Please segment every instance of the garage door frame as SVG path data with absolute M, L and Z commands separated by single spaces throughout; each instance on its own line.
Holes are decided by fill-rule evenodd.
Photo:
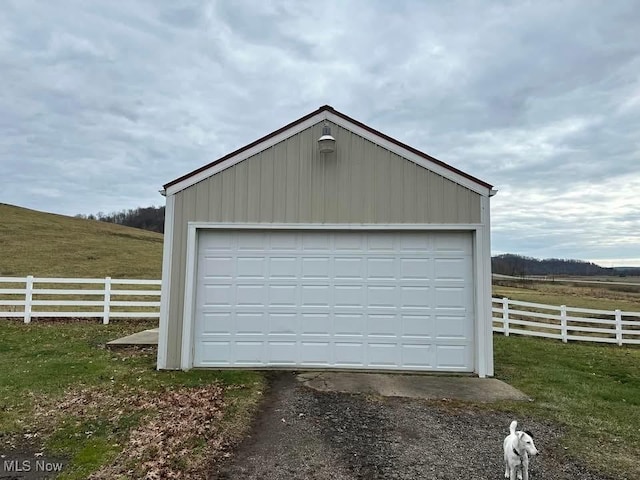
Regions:
M 482 224 L 304 224 L 230 223 L 188 222 L 187 255 L 182 336 L 181 367 L 184 371 L 193 368 L 194 350 L 194 334 L 198 246 L 199 232 L 205 230 L 301 230 L 366 231 L 436 231 L 470 232 L 472 236 L 473 291 L 475 312 L 473 369 L 475 373 L 482 377 L 493 375 L 492 364 L 491 294 L 490 257 L 488 231 Z M 240 368 L 236 366 L 228 368 Z

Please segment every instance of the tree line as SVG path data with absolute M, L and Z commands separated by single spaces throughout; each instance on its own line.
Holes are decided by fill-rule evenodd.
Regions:
M 95 220 L 105 222 L 162 233 L 164 232 L 165 206 L 158 207 L 152 206 L 150 207 L 141 207 L 114 212 L 106 214 L 102 212 L 87 215 L 79 214 L 75 217 L 91 220 Z
M 606 268 L 593 263 L 579 260 L 551 258 L 547 259 L 540 259 L 512 254 L 503 254 L 492 257 L 492 273 L 514 276 L 536 275 L 557 276 L 575 276 L 614 275 L 627 276 L 625 275 L 640 275 L 640 268 Z

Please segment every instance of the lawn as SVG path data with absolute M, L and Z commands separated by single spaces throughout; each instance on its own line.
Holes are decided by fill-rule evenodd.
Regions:
M 603 344 L 574 342 L 564 344 L 556 340 L 526 337 L 494 335 L 496 376 L 530 395 L 536 401 L 525 405 L 509 405 L 518 413 L 546 418 L 566 427 L 565 445 L 569 454 L 616 478 L 640 478 L 640 360 L 640 348 L 631 346 L 621 347 Z M 493 286 L 493 295 L 522 301 L 596 309 L 633 311 L 640 312 L 640 286 L 572 284 L 553 282 L 509 282 Z
M 192 471 L 196 476 L 211 465 L 211 461 L 223 455 L 244 435 L 265 385 L 263 375 L 253 372 L 213 371 L 161 372 L 155 371 L 155 349 L 144 351 L 111 351 L 104 348 L 105 341 L 153 326 L 153 323 L 119 322 L 104 326 L 97 322 L 65 322 L 24 324 L 3 320 L 0 341 L 0 402 L 0 443 L 3 452 L 21 452 L 33 455 L 42 451 L 48 456 L 63 458 L 67 464 L 61 479 L 82 479 L 96 471 L 95 478 L 141 478 L 154 471 L 163 478 L 171 471 Z M 186 450 L 191 452 L 187 457 L 181 454 Z
M 565 446 L 568 454 L 596 469 L 617 478 L 640 478 L 640 364 L 640 349 L 597 344 L 577 343 L 564 344 L 558 341 L 537 338 L 512 336 L 506 337 L 495 335 L 494 340 L 496 376 L 526 393 L 535 400 L 530 403 L 514 403 L 501 405 L 522 418 L 528 415 L 551 420 L 566 428 Z

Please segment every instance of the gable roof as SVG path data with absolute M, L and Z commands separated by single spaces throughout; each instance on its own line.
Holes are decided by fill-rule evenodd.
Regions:
M 302 131 L 324 120 L 328 120 L 353 132 L 399 155 L 466 187 L 480 194 L 489 195 L 492 188 L 490 184 L 483 181 L 368 126 L 336 110 L 327 104 L 318 109 L 247 145 L 178 178 L 164 185 L 166 194 L 174 194 L 199 182 Z

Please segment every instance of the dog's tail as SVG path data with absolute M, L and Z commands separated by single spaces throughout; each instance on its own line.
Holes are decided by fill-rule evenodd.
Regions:
M 517 420 L 516 422 L 515 420 L 511 422 L 510 427 L 510 434 L 514 435 L 516 431 L 517 425 Z

